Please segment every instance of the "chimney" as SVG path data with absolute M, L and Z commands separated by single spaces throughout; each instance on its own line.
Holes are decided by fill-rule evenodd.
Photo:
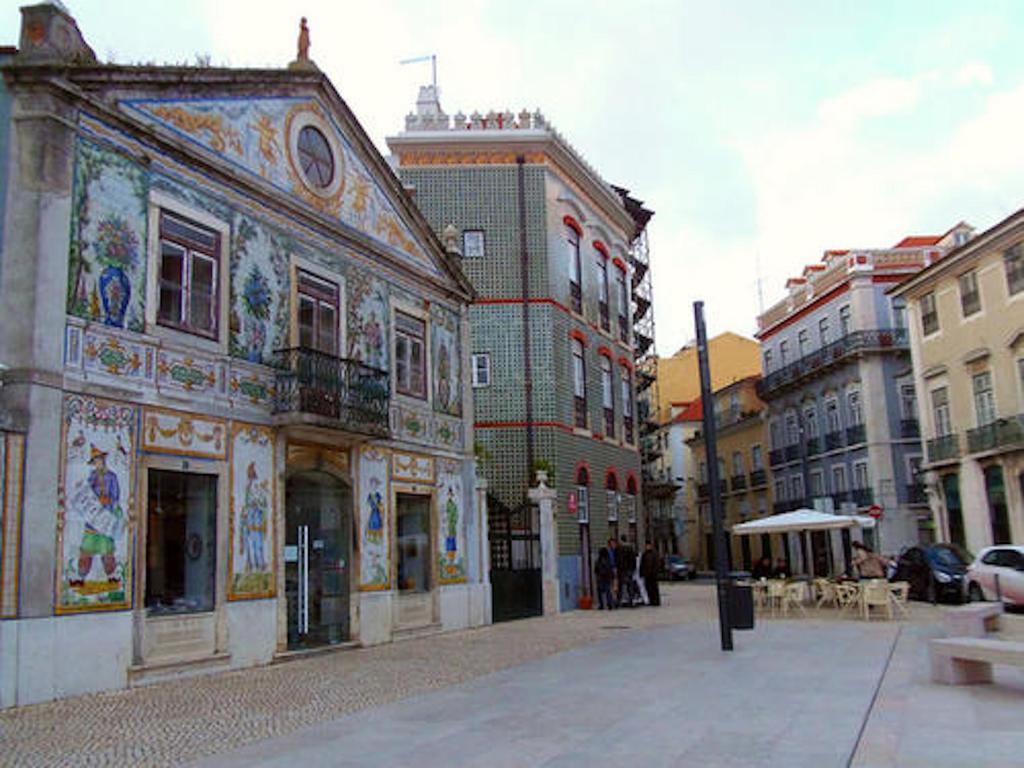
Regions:
M 96 54 L 85 41 L 74 19 L 59 0 L 49 0 L 38 4 L 21 8 L 22 20 L 18 56 L 20 60 L 36 63 L 96 64 Z

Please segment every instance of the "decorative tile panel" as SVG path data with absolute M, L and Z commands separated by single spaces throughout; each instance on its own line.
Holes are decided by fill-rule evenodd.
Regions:
M 0 618 L 9 618 L 17 615 L 22 510 L 23 506 L 23 484 L 25 437 L 20 434 L 0 432 Z
M 230 369 L 229 380 L 229 396 L 233 405 L 238 407 L 259 408 L 265 410 L 271 408 L 277 393 L 274 375 L 260 368 L 243 366 L 237 363 L 233 362 Z
M 361 548 L 360 557 L 360 589 L 364 591 L 386 590 L 390 588 L 390 570 L 389 547 L 390 531 L 388 463 L 388 453 L 374 445 L 361 448 L 359 458 L 358 481 L 358 522 Z
M 465 521 L 466 500 L 464 496 L 461 466 L 459 462 L 441 458 L 438 462 L 438 478 L 437 482 L 439 505 L 438 544 L 438 579 L 441 584 L 461 583 L 466 581 L 466 550 Z
M 431 457 L 396 451 L 392 455 L 392 477 L 397 480 L 419 483 L 433 483 L 435 474 L 434 461 Z
M 159 388 L 194 394 L 218 395 L 218 381 L 223 379 L 223 364 L 195 354 L 161 349 L 157 355 L 157 384 Z
M 274 468 L 274 437 L 271 428 L 235 422 L 231 425 L 230 506 L 229 600 L 269 598 L 275 596 L 275 561 L 274 512 L 276 508 L 276 478 Z
M 144 408 L 142 420 L 142 448 L 148 451 L 180 455 L 222 459 L 226 457 L 227 441 L 227 426 L 223 420 L 211 418 L 202 415 L 177 412 L 154 408 Z
M 126 609 L 131 607 L 131 572 L 134 526 L 135 435 L 138 415 L 135 408 L 117 403 L 68 394 L 65 398 L 61 466 L 59 488 L 60 505 L 57 516 L 57 613 Z
M 83 369 L 87 378 L 115 379 L 124 384 L 137 386 L 152 381 L 153 371 L 153 348 L 143 343 L 127 340 L 118 335 L 103 330 L 98 326 L 91 326 L 84 331 L 82 353 Z

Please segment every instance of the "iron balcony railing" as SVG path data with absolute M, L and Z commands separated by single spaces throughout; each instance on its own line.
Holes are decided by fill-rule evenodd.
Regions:
M 919 420 L 915 419 L 901 419 L 901 438 L 918 438 L 920 434 Z
M 793 461 L 799 458 L 799 444 L 792 444 L 785 447 L 785 459 L 788 461 Z
M 870 488 L 855 488 L 851 490 L 851 497 L 854 503 L 859 507 L 866 507 L 871 505 L 874 501 L 873 492 Z
M 843 436 L 842 431 L 838 430 L 836 431 L 828 432 L 825 436 L 825 449 L 828 451 L 835 450 L 843 446 Z
M 731 488 L 733 492 L 746 489 L 747 485 L 747 480 L 746 475 L 742 474 L 733 475 L 731 479 Z
M 905 503 L 912 504 L 927 504 L 927 494 L 924 485 L 919 483 L 912 483 L 905 486 Z
M 837 509 L 841 508 L 841 505 L 847 502 L 851 501 L 851 496 L 849 491 L 838 491 L 831 494 L 834 507 Z
M 846 430 L 846 440 L 848 445 L 854 445 L 865 442 L 866 438 L 866 429 L 864 424 L 858 424 L 848 427 Z
M 975 453 L 1024 444 L 1024 414 L 1008 418 L 1001 418 L 989 424 L 972 429 L 967 431 L 968 453 Z
M 810 457 L 821 453 L 821 443 L 820 439 L 816 437 L 813 437 L 808 439 L 806 443 L 807 453 Z
M 769 461 L 771 466 L 776 466 L 782 464 L 785 459 L 785 454 L 783 448 L 777 448 L 769 450 Z
M 390 389 L 388 372 L 368 366 L 359 361 L 340 358 L 311 349 L 293 348 L 276 352 L 276 396 L 274 406 L 275 413 L 304 413 L 338 420 L 339 428 L 363 434 L 385 435 L 389 433 L 389 403 Z
M 927 449 L 928 461 L 932 463 L 959 458 L 960 454 L 960 448 L 958 435 L 954 433 L 932 439 L 927 442 Z
M 906 329 L 878 329 L 851 332 L 841 338 L 814 351 L 783 367 L 764 376 L 756 385 L 759 397 L 766 398 L 783 389 L 795 385 L 806 378 L 815 375 L 828 367 L 839 363 L 850 356 L 871 351 L 909 350 L 909 339 Z
M 764 469 L 758 469 L 752 471 L 750 474 L 750 486 L 753 488 L 759 487 L 765 485 L 766 481 L 766 473 Z

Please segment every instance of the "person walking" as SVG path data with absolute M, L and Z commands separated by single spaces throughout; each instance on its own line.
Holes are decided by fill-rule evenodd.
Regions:
M 605 609 L 610 610 L 616 607 L 612 592 L 612 585 L 614 578 L 614 570 L 612 566 L 608 548 L 601 546 L 595 567 L 599 606 L 599 610 Z
M 620 545 L 616 549 L 615 559 L 619 585 L 618 604 L 632 606 L 636 597 L 634 579 L 636 556 L 626 537 L 622 536 Z
M 607 548 L 609 555 L 609 559 L 612 575 L 610 587 L 613 591 L 613 597 L 615 601 L 615 608 L 618 604 L 617 597 L 619 590 L 616 580 L 618 564 L 617 542 L 614 537 L 609 537 L 607 544 Z
M 648 598 L 648 604 L 652 606 L 660 606 L 660 594 L 658 580 L 659 570 L 658 557 L 649 541 L 645 546 L 645 550 L 640 560 L 639 570 Z

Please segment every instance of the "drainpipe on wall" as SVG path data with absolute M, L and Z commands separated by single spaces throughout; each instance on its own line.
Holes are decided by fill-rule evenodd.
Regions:
M 527 243 L 525 199 L 525 157 L 519 154 L 516 159 L 517 164 L 518 212 L 520 243 L 520 270 L 523 326 L 524 391 L 525 403 L 527 488 L 532 487 L 534 459 L 534 433 L 532 395 L 533 388 L 530 337 L 529 306 L 529 259 Z

